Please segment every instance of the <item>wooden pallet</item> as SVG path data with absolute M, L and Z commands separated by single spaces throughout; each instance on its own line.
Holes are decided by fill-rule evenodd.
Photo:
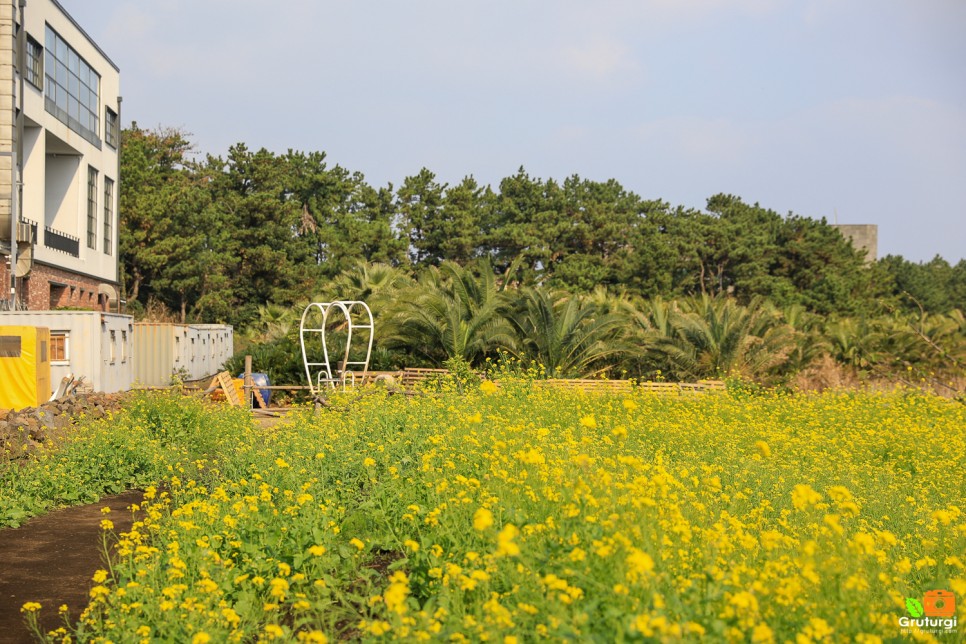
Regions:
M 235 387 L 229 372 L 225 371 L 215 375 L 212 380 L 210 385 L 208 391 L 212 391 L 218 388 L 222 390 L 228 403 L 233 406 L 243 406 L 241 400 Z
M 259 389 L 253 386 L 252 390 L 253 396 L 258 405 L 259 409 L 266 409 L 267 405 L 263 398 Z
M 406 388 L 410 388 L 427 380 L 433 378 L 443 377 L 450 374 L 449 369 L 421 368 L 405 368 L 400 377 L 401 385 Z

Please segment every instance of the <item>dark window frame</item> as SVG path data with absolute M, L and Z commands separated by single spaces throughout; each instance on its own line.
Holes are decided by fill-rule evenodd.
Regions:
M 98 171 L 92 166 L 88 166 L 88 197 L 87 220 L 87 244 L 89 249 L 96 250 L 97 210 L 97 193 Z
M 100 74 L 48 24 L 45 33 L 44 89 L 46 110 L 97 148 L 101 149 L 101 140 L 99 136 L 100 120 Z
M 25 56 L 25 68 L 24 77 L 26 81 L 39 90 L 43 91 L 44 70 L 43 62 L 44 56 L 44 49 L 42 45 L 28 34 L 26 38 L 27 42 Z
M 118 116 L 116 112 L 109 107 L 105 107 L 105 131 L 104 136 L 105 142 L 112 148 L 117 149 L 119 141 Z
M 114 187 L 114 181 L 108 177 L 104 177 L 104 224 L 103 222 L 104 245 L 103 251 L 105 255 L 112 255 L 113 247 Z

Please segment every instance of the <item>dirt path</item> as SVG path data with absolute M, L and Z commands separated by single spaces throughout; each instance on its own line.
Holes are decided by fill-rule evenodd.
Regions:
M 93 573 L 104 566 L 101 545 L 101 508 L 109 505 L 115 533 L 129 531 L 133 517 L 127 507 L 142 500 L 142 492 L 132 491 L 111 497 L 105 497 L 95 504 L 58 510 L 29 521 L 19 528 L 0 530 L 0 644 L 9 644 L 34 641 L 26 629 L 20 608 L 27 600 L 42 603 L 41 622 L 46 631 L 62 625 L 56 610 L 64 603 L 70 608 L 70 621 L 75 622 L 87 603 Z

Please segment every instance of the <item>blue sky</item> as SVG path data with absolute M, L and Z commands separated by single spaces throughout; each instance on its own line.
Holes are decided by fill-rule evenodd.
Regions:
M 515 0 L 410 0 L 404 1 L 251 0 L 59 0 L 121 69 L 124 125 L 178 127 L 190 132 L 199 152 L 223 155 L 234 142 L 275 150 L 326 151 L 330 162 L 364 173 L 371 185 L 395 184 L 426 167 L 451 184 L 468 175 L 494 185 L 523 165 L 532 176 L 561 179 L 573 174 L 598 181 L 613 178 L 641 196 L 702 209 L 708 196 L 724 191 L 775 210 L 846 223 L 871 223 L 879 225 L 879 252 L 922 262 L 938 254 L 953 262 L 966 258 L 966 6 L 962 0 Z

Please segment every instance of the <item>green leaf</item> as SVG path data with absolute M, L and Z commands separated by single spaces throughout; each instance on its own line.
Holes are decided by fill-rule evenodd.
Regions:
M 917 618 L 922 616 L 924 612 L 923 607 L 919 600 L 912 598 L 906 598 L 906 606 L 908 611 L 913 618 Z

